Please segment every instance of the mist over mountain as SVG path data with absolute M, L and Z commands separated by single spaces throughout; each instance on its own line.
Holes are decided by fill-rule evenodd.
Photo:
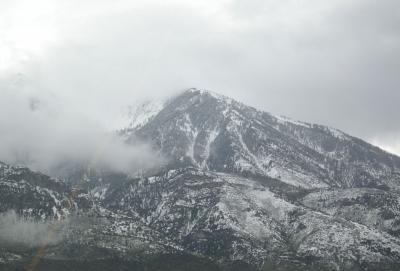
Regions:
M 0 106 L 5 114 L 0 114 L 0 160 L 15 165 L 21 165 L 50 174 L 56 177 L 65 175 L 65 171 L 72 167 L 88 167 L 98 170 L 109 170 L 133 174 L 158 165 L 163 162 L 163 158 L 158 155 L 145 140 L 133 142 L 129 145 L 110 128 L 101 121 L 93 118 L 87 112 L 77 111 L 71 104 L 61 101 L 59 97 L 51 94 L 47 95 L 31 89 L 31 85 L 22 75 L 15 83 L 2 88 Z
M 4 213 L 0 218 L 0 225 L 14 228 L 0 230 L 0 240 L 7 240 L 7 246 L 0 245 L 0 267 L 12 270 L 31 264 L 41 242 L 35 243 L 23 236 L 27 231 L 41 236 L 44 231 L 52 232 L 48 225 L 63 225 L 53 239 L 48 240 L 35 267 L 39 270 L 67 270 L 65 266 L 74 266 L 78 270 L 129 268 L 143 270 L 397 270 L 400 260 L 400 158 L 362 140 L 331 127 L 294 120 L 255 109 L 231 98 L 209 91 L 193 88 L 172 97 L 133 106 L 128 110 L 124 127 L 115 132 L 120 148 L 128 156 L 116 156 L 113 148 L 99 155 L 99 159 L 110 163 L 97 163 L 97 169 L 87 167 L 87 163 L 76 160 L 78 167 L 63 166 L 66 178 L 55 179 L 23 167 L 0 164 L 0 211 Z M 35 100 L 25 105 L 27 111 L 41 112 L 40 103 Z M 91 139 L 97 142 L 95 136 L 80 141 L 84 152 Z M 120 157 L 132 159 L 132 165 L 121 162 Z M 145 142 L 146 147 L 138 147 L 137 142 Z M 140 174 L 131 174 L 130 169 L 139 170 Z
M 398 271 L 400 264 L 400 75 L 400 0 L 197 0 L 2 0 L 0 4 L 0 271 L 298 271 Z

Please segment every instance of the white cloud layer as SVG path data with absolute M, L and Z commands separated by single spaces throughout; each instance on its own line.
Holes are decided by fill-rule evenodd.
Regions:
M 73 164 L 82 164 L 94 169 L 112 170 L 132 174 L 157 166 L 164 161 L 147 143 L 138 141 L 134 144 L 126 144 L 122 138 L 107 129 L 102 122 L 91 118 L 83 111 L 77 111 L 72 105 L 59 100 L 57 96 L 47 96 L 30 88 L 25 88 L 23 78 L 17 78 L 22 80 L 11 83 L 7 81 L 0 85 L 2 89 L 0 105 L 3 114 L 0 114 L 0 161 L 5 161 L 14 164 L 24 164 L 42 172 L 59 174 L 58 170 L 62 170 L 64 165 Z
M 62 235 L 63 226 L 67 224 L 67 221 L 62 222 L 58 225 L 54 224 L 55 222 L 50 222 L 36 221 L 30 218 L 26 218 L 18 215 L 12 210 L 4 213 L 0 213 L 0 240 L 3 246 L 11 245 L 9 246 L 22 245 L 32 247 L 42 246 L 51 244 L 52 245 L 56 244 L 62 241 L 63 236 Z

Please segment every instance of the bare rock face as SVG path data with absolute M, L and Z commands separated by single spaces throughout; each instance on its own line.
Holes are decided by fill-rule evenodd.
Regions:
M 153 147 L 165 157 L 167 162 L 158 170 L 137 178 L 111 172 L 85 175 L 84 185 L 78 191 L 65 183 L 25 169 L 12 167 L 4 164 L 0 164 L 0 210 L 4 212 L 13 209 L 19 213 L 45 219 L 61 220 L 67 216 L 71 221 L 65 231 L 64 242 L 49 246 L 43 260 L 84 261 L 107 261 L 116 259 L 140 270 L 159 270 L 154 264 L 159 257 L 172 258 L 175 265 L 165 265 L 166 270 L 179 270 L 177 258 L 184 259 L 200 270 L 397 270 L 400 260 L 400 158 L 385 152 L 376 147 L 333 128 L 296 121 L 262 112 L 226 97 L 203 90 L 191 89 L 165 102 L 147 103 L 134 109 L 128 126 L 120 132 L 128 141 L 140 138 L 153 143 Z M 0 261 L 14 266 L 29 254 L 0 249 Z

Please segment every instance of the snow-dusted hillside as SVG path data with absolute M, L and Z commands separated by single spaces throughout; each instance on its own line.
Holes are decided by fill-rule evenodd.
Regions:
M 66 217 L 70 211 L 69 208 L 69 191 L 67 187 L 63 182 L 50 178 L 47 176 L 39 173 L 33 172 L 26 168 L 20 167 L 13 167 L 0 162 L 0 212 L 5 212 L 11 210 L 17 210 L 20 215 L 27 216 L 32 216 L 37 217 L 43 220 L 50 219 L 61 219 Z
M 180 249 L 201 254 L 223 262 L 241 260 L 261 267 L 266 259 L 272 258 L 277 261 L 295 261 L 302 267 L 309 257 L 322 266 L 334 267 L 338 264 L 343 267 L 347 264 L 353 266 L 355 261 L 366 262 L 398 262 L 400 258 L 400 240 L 380 230 L 311 208 L 284 198 L 285 187 L 278 188 L 270 183 L 245 178 L 229 174 L 204 171 L 192 168 L 178 170 L 171 170 L 164 175 L 127 183 L 118 189 L 106 194 L 103 207 L 129 217 L 136 217 L 143 224 L 157 232 L 157 240 L 176 244 Z M 135 224 L 119 228 L 124 234 L 128 234 L 134 228 L 137 235 Z
M 100 172 L 75 176 L 71 183 L 80 185 L 71 188 L 63 183 L 33 172 L 0 164 L 0 192 L 1 212 L 13 209 L 20 213 L 44 219 L 62 219 L 67 215 L 71 220 L 63 243 L 49 246 L 43 256 L 45 260 L 64 259 L 71 261 L 116 259 L 133 262 L 137 270 L 160 270 L 150 266 L 155 256 L 164 255 L 172 256 L 204 264 L 200 270 L 397 270 L 400 260 L 400 158 L 385 152 L 376 147 L 333 128 L 297 121 L 263 112 L 221 95 L 203 90 L 191 89 L 165 102 L 148 102 L 142 106 L 132 107 L 130 116 L 120 133 L 128 141 L 140 138 L 153 143 L 153 147 L 162 153 L 168 162 L 139 178 L 113 172 Z M 28 252 L 0 250 L 0 262 L 21 262 Z M 166 270 L 186 270 L 165 265 Z
M 333 128 L 294 121 L 257 110 L 226 97 L 202 90 L 190 89 L 167 103 L 149 122 L 135 129 L 128 129 L 126 133 L 152 140 L 170 160 L 172 167 L 184 167 L 189 165 L 208 170 L 238 174 L 244 176 L 267 176 L 295 186 L 306 188 L 341 187 L 389 187 L 396 190 L 400 189 L 400 158 L 389 154 L 369 144 Z

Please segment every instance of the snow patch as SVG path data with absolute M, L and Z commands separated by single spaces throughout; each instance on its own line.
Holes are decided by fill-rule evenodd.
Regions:
M 144 126 L 150 121 L 163 109 L 165 105 L 165 101 L 159 100 L 151 100 L 145 102 L 136 104 L 131 106 L 127 109 L 128 112 L 122 117 L 122 121 L 121 128 L 138 129 Z

